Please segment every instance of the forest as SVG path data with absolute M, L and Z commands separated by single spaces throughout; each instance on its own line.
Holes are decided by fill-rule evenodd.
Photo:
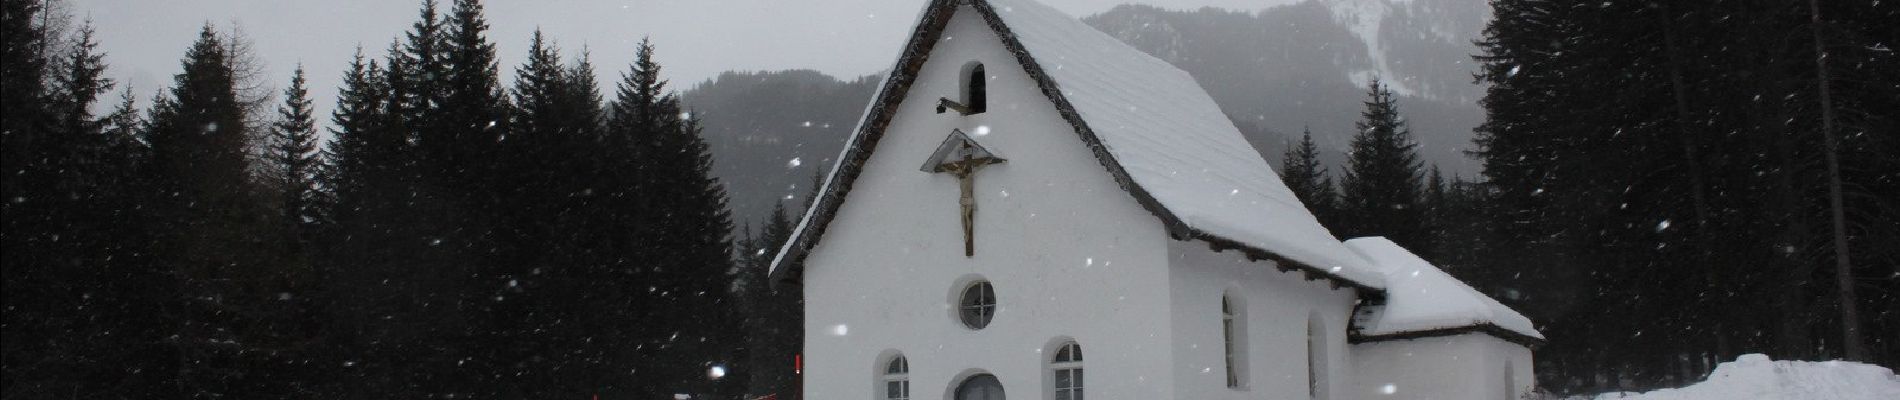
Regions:
M 743 398 L 795 392 L 793 361 L 803 337 L 797 286 L 773 285 L 764 268 L 803 206 L 771 196 L 733 205 L 717 167 L 784 164 L 769 153 L 718 160 L 706 128 L 741 110 L 693 110 L 652 58 L 664 43 L 587 50 L 633 52 L 636 61 L 598 73 L 587 53 L 560 49 L 537 32 L 525 62 L 504 75 L 480 0 L 423 1 L 407 32 L 378 48 L 358 48 L 329 115 L 316 115 L 302 68 L 287 78 L 264 77 L 245 37 L 208 23 L 182 55 L 171 85 L 145 94 L 115 82 L 89 25 L 52 23 L 42 0 L 0 0 L 0 271 L 4 276 L 4 398 L 671 398 Z M 1562 395 L 1676 386 L 1701 380 L 1716 364 L 1750 352 L 1801 360 L 1841 359 L 1900 366 L 1900 138 L 1900 3 L 1854 1 L 1611 1 L 1495 0 L 1476 55 L 1484 116 L 1469 155 L 1483 166 L 1479 176 L 1449 176 L 1423 159 L 1400 97 L 1376 80 L 1368 85 L 1344 160 L 1332 166 L 1310 131 L 1277 154 L 1284 183 L 1339 237 L 1387 236 L 1531 318 L 1550 340 L 1535 352 L 1540 389 Z M 867 91 L 875 80 L 859 79 L 833 96 Z M 741 97 L 755 87 L 719 87 Z
M 1890 366 L 1900 363 L 1900 210 L 1900 60 L 1892 51 L 1900 7 L 1866 2 L 1578 2 L 1535 0 L 1496 0 L 1480 46 L 1486 120 L 1478 126 L 1473 155 L 1484 167 L 1477 180 L 1449 179 L 1423 165 L 1390 93 L 1374 86 L 1335 185 L 1309 135 L 1287 151 L 1281 171 L 1287 184 L 1340 238 L 1385 235 L 1534 320 L 1550 341 L 1535 351 L 1538 384 L 1545 391 L 1563 394 L 1652 389 L 1700 382 L 1719 363 L 1753 352 L 1788 360 L 1855 360 Z

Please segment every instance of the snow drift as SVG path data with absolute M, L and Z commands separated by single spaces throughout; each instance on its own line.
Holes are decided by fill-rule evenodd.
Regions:
M 1900 378 L 1890 369 L 1868 364 L 1836 361 L 1818 362 L 1792 361 L 1773 361 L 1761 354 L 1749 354 L 1738 357 L 1736 361 L 1721 363 L 1704 382 L 1681 388 L 1660 390 L 1644 393 L 1613 393 L 1577 399 L 1610 400 L 1718 400 L 1739 399 L 1772 400 L 1877 400 L 1900 399 Z

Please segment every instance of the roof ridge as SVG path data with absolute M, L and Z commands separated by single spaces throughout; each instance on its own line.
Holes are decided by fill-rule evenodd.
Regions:
M 943 31 L 960 6 L 968 4 L 999 39 L 1062 116 L 1069 123 L 1116 183 L 1145 209 L 1161 220 L 1170 236 L 1178 240 L 1204 240 L 1217 249 L 1241 249 L 1250 260 L 1274 260 L 1284 269 L 1290 267 L 1304 270 L 1308 276 L 1332 280 L 1335 286 L 1351 286 L 1375 297 L 1382 294 L 1383 277 L 1363 271 L 1349 251 L 1311 218 L 1303 206 L 1270 192 L 1278 178 L 1226 118 L 1192 76 L 1166 62 L 1135 50 L 1055 9 L 1026 0 L 936 0 L 927 5 L 891 73 L 862 118 L 831 173 L 789 241 L 781 249 L 769 268 L 779 281 L 794 281 L 803 273 L 798 266 L 820 238 L 881 136 Z M 1095 47 L 1075 51 L 1095 51 L 1141 58 L 1136 65 L 1114 67 L 1137 72 L 1144 63 L 1148 70 L 1166 71 L 1173 83 L 1185 82 L 1199 95 L 1185 110 L 1210 108 L 1219 121 L 1207 121 L 1206 110 L 1186 113 L 1192 117 L 1155 116 L 1172 124 L 1210 129 L 1200 137 L 1187 137 L 1185 141 L 1204 140 L 1201 147 L 1233 147 L 1219 139 L 1233 139 L 1245 148 L 1232 150 L 1255 160 L 1240 160 L 1241 164 L 1209 165 L 1189 175 L 1199 174 L 1204 181 L 1211 175 L 1233 184 L 1231 194 L 1238 195 L 1244 186 L 1254 204 L 1222 205 L 1224 211 L 1264 207 L 1260 201 L 1278 204 L 1299 215 L 1251 214 L 1245 216 L 1265 218 L 1238 222 L 1257 225 L 1250 228 L 1236 228 L 1233 222 L 1202 215 L 1195 219 L 1186 218 L 1169 207 L 1135 176 L 1117 151 L 1138 152 L 1142 149 L 1115 149 L 1115 143 L 1105 142 L 1070 97 L 1077 88 L 1064 88 L 1044 65 L 1047 60 L 1038 60 L 993 3 L 1006 3 L 1002 12 L 1055 14 L 1066 20 L 1026 27 L 1031 30 L 1049 28 L 1043 25 L 1078 24 L 1088 32 L 1048 40 L 1065 41 L 1055 48 L 1086 47 L 1096 40 Z M 1267 248 L 1260 241 L 1279 238 L 1275 233 L 1247 232 L 1270 223 L 1308 224 L 1312 226 L 1274 226 L 1270 228 L 1292 231 L 1278 235 L 1311 234 L 1314 227 L 1323 238 L 1306 238 L 1300 243 L 1277 243 L 1282 249 Z M 1256 167 L 1266 171 L 1265 182 L 1242 182 L 1248 173 L 1213 167 Z M 1125 134 L 1117 140 L 1135 140 L 1142 143 L 1122 144 L 1137 147 L 1159 139 Z M 1207 158 L 1148 153 L 1150 157 L 1176 157 L 1192 162 Z M 1061 54 L 1055 54 L 1054 71 L 1061 72 L 1066 66 Z M 1203 200 L 1191 194 L 1173 194 L 1175 199 Z M 1130 104 L 1130 110 L 1114 109 L 1126 113 L 1144 113 Z M 1126 130 L 1132 128 L 1109 123 L 1105 128 Z M 1337 248 L 1299 249 L 1300 244 Z M 1292 258 L 1282 253 L 1290 249 L 1302 254 Z M 1098 100 L 1089 99 L 1092 107 L 1107 107 Z M 1150 88 L 1119 88 L 1126 93 Z M 1253 237 L 1234 237 L 1235 233 L 1251 233 Z M 1016 10 L 1016 5 L 1042 8 Z M 1098 110 L 1097 117 L 1115 115 Z M 1179 190 L 1179 184 L 1163 186 Z M 1224 138 L 1206 134 L 1236 136 Z M 1326 259 L 1316 265 L 1314 259 Z M 1210 174 L 1214 168 L 1223 172 Z M 1143 85 L 1132 81 L 1127 85 Z

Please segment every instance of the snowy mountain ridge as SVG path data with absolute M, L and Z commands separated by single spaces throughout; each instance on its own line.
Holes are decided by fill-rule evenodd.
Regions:
M 1331 0 L 1325 2 L 1332 14 L 1334 22 L 1343 25 L 1365 44 L 1366 54 L 1370 60 L 1370 65 L 1347 71 L 1349 78 L 1357 86 L 1366 86 L 1375 78 L 1387 80 L 1393 91 L 1402 95 L 1430 97 L 1403 81 L 1389 78 L 1401 76 L 1391 68 L 1385 49 L 1380 39 L 1380 32 L 1387 15 L 1395 8 L 1394 0 Z
M 1445 92 L 1445 84 L 1419 78 L 1419 72 L 1400 66 L 1407 61 L 1390 55 L 1406 46 L 1421 43 L 1455 46 L 1468 46 L 1479 37 L 1483 23 L 1489 19 L 1489 7 L 1482 1 L 1440 0 L 1323 0 L 1323 4 L 1332 12 L 1333 21 L 1348 28 L 1365 46 L 1370 63 L 1346 72 L 1355 85 L 1365 86 L 1375 77 L 1390 83 L 1393 90 L 1399 94 L 1438 100 L 1471 101 L 1476 99 Z
M 1322 20 L 1350 34 L 1350 38 L 1330 37 L 1325 41 L 1310 44 L 1324 47 L 1343 45 L 1339 40 L 1350 40 L 1351 54 L 1331 60 L 1335 72 L 1355 85 L 1363 87 L 1376 77 L 1389 84 L 1395 92 L 1407 96 L 1464 103 L 1474 103 L 1479 93 L 1469 77 L 1477 68 L 1468 58 L 1478 51 L 1473 42 L 1479 39 L 1483 25 L 1489 18 L 1490 9 L 1483 0 L 1309 0 L 1301 3 L 1258 10 L 1222 10 L 1209 8 L 1193 11 L 1173 11 L 1147 6 L 1127 5 L 1090 17 L 1097 28 L 1169 62 L 1182 62 L 1192 44 L 1180 24 L 1227 24 L 1234 16 L 1281 22 L 1285 25 L 1309 24 Z M 1161 15 L 1175 13 L 1217 17 L 1199 21 L 1185 21 Z M 1282 34 L 1286 26 L 1259 27 L 1268 33 Z M 1298 14 L 1302 20 L 1286 20 L 1275 17 Z M 1324 10 L 1323 15 L 1310 12 L 1315 9 Z

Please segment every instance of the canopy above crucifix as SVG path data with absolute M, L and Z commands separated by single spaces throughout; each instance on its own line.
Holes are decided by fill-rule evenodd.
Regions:
M 1006 161 L 981 145 L 960 130 L 953 130 L 949 136 L 940 144 L 920 169 L 925 172 L 936 173 L 951 172 L 968 167 L 1000 163 Z

